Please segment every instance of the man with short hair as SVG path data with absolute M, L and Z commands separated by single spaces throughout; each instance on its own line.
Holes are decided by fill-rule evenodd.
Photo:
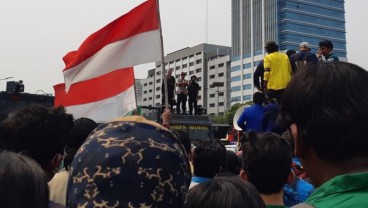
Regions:
M 201 141 L 198 146 L 194 149 L 193 156 L 193 164 L 194 172 L 190 186 L 190 188 L 202 182 L 206 182 L 210 180 L 216 176 L 220 172 L 221 168 L 221 164 L 226 160 L 226 155 L 227 155 L 225 146 L 218 140 L 214 140 L 212 141 Z
M 286 87 L 291 77 L 292 72 L 290 63 L 289 58 L 286 54 L 278 52 L 278 45 L 273 41 L 269 41 L 271 42 L 267 42 L 265 48 L 268 54 L 264 59 L 264 77 L 266 93 L 269 98 L 275 98 L 280 103 L 282 92 Z
M 253 102 L 254 104 L 250 107 L 244 109 L 244 110 L 237 121 L 238 126 L 245 132 L 248 131 L 254 131 L 259 132 L 261 129 L 261 124 L 262 118 L 264 111 L 263 104 L 265 101 L 265 97 L 264 93 L 260 92 L 255 92 L 253 95 Z
M 181 72 L 179 80 L 178 78 L 176 84 L 177 89 L 176 94 L 177 92 L 177 110 L 176 108 L 178 115 L 180 112 L 180 105 L 182 109 L 182 113 L 185 114 L 186 112 L 186 111 L 187 94 L 188 94 L 187 88 L 188 84 L 188 80 L 185 79 L 186 74 L 185 72 Z
M 367 109 L 368 103 L 368 72 L 359 66 L 350 63 L 340 62 L 320 62 L 306 65 L 305 69 L 297 73 L 290 82 L 284 93 L 281 108 L 284 120 L 288 125 L 295 144 L 295 155 L 299 157 L 306 173 L 317 188 L 306 201 L 306 203 L 319 208 L 332 207 L 336 208 L 355 207 L 366 207 L 368 203 L 368 138 L 368 113 Z
M 197 115 L 199 114 L 197 107 L 197 101 L 199 97 L 199 93 L 200 87 L 198 83 L 196 81 L 197 77 L 194 75 L 190 77 L 192 78 L 191 79 L 188 86 L 189 105 L 189 114 L 192 115 L 193 113 L 193 106 L 194 108 L 194 114 Z
M 333 53 L 333 46 L 332 42 L 328 40 L 324 40 L 324 41 L 319 42 L 319 48 L 320 46 L 319 53 L 320 54 L 318 58 L 320 60 L 322 60 L 322 55 L 323 55 L 326 61 L 339 61 L 339 57 Z
M 291 179 L 291 170 L 292 156 L 289 144 L 282 137 L 275 133 L 268 132 L 263 134 L 257 134 L 253 132 L 249 132 L 249 142 L 245 143 L 242 148 L 243 156 L 243 163 L 240 175 L 242 178 L 252 183 L 260 193 L 263 200 L 268 208 L 285 208 L 283 198 L 283 188 L 286 182 Z

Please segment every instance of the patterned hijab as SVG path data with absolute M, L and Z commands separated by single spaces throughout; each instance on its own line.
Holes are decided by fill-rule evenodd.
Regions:
M 72 163 L 71 172 L 68 183 L 67 202 L 67 207 L 127 207 L 132 208 L 138 207 L 142 208 L 147 207 L 183 207 L 186 201 L 186 196 L 191 178 L 188 159 L 184 149 L 174 135 L 163 127 L 154 122 L 149 121 L 139 116 L 128 116 L 99 126 L 93 131 L 78 151 Z

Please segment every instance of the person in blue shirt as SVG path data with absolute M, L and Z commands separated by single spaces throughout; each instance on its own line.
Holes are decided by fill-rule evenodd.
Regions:
M 252 131 L 259 132 L 261 129 L 261 122 L 264 110 L 263 105 L 263 104 L 265 100 L 265 94 L 261 92 L 255 92 L 253 95 L 253 103 L 254 103 L 251 107 L 247 108 L 245 108 L 243 112 L 239 118 L 237 122 L 238 126 L 245 132 L 248 131 Z

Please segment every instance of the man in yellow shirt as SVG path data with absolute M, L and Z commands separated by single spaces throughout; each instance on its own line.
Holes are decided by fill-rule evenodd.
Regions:
M 265 68 L 264 77 L 266 93 L 269 98 L 275 98 L 278 102 L 281 100 L 281 96 L 288 83 L 291 78 L 291 74 L 292 72 L 290 62 L 288 57 L 286 54 L 278 52 L 278 45 L 273 41 L 269 41 L 271 42 L 267 42 L 265 48 L 268 54 L 264 59 L 264 70 Z

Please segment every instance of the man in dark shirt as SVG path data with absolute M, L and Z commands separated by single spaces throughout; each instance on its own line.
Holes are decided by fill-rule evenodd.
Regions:
M 172 76 L 172 71 L 170 68 L 167 72 L 166 77 L 165 77 L 167 81 L 168 97 L 168 101 L 171 112 L 173 111 L 173 107 L 175 103 L 174 97 L 175 85 L 175 78 L 176 77 Z M 162 105 L 163 107 L 162 112 L 164 112 L 165 106 L 165 91 L 164 82 L 162 82 L 162 88 L 161 86 L 162 92 Z
M 197 79 L 195 75 L 192 76 L 190 81 L 187 90 L 188 88 L 189 102 L 189 114 L 192 115 L 193 113 L 193 105 L 194 107 L 194 111 L 195 115 L 198 115 L 199 113 L 197 107 L 197 102 L 200 88 L 198 83 L 196 83 L 196 79 Z

